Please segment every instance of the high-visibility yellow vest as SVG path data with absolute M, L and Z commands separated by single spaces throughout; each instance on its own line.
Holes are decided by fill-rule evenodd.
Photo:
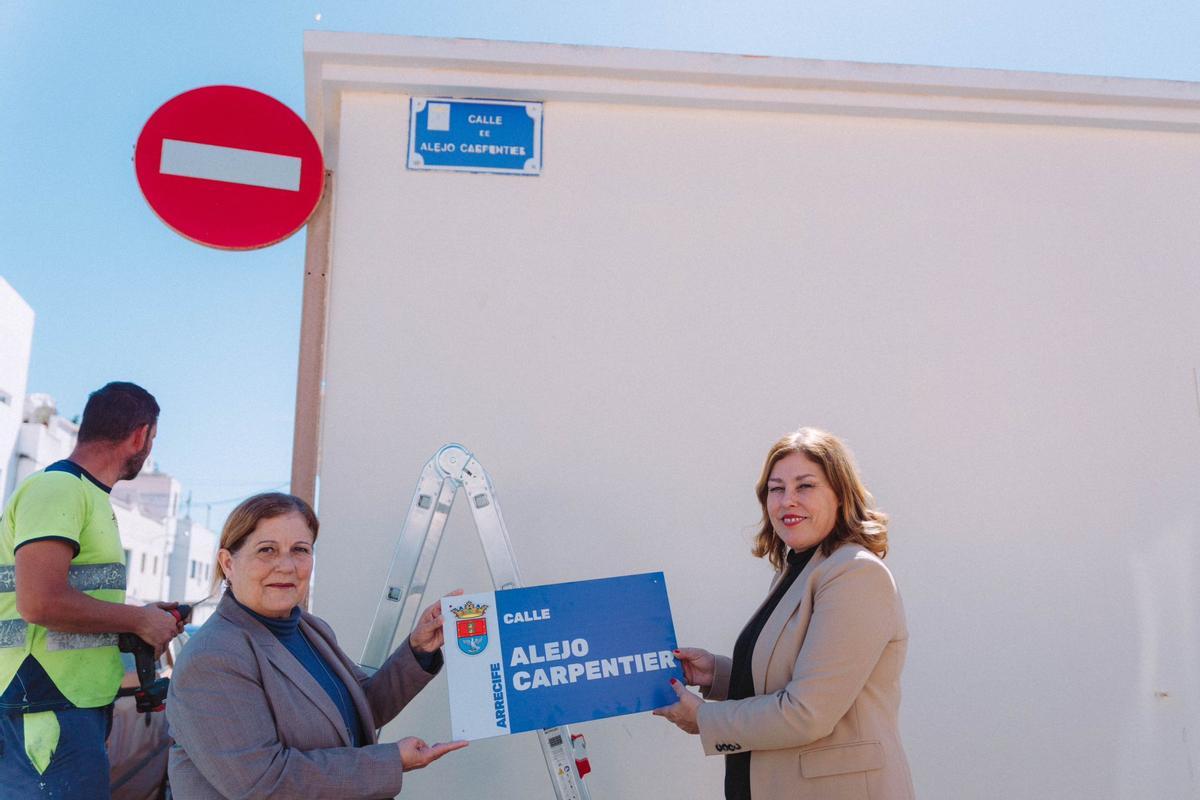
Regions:
M 109 489 L 73 462 L 63 460 L 26 479 L 10 499 L 0 521 L 0 689 L 11 704 L 13 693 L 10 686 L 26 657 L 33 656 L 65 699 L 79 708 L 103 707 L 113 701 L 124 671 L 116 645 L 116 633 L 89 634 L 56 632 L 24 621 L 17 612 L 15 588 L 15 553 L 20 547 L 45 539 L 63 540 L 76 550 L 67 575 L 70 586 L 104 602 L 121 603 L 125 602 L 126 566 L 116 519 L 108 498 Z M 26 697 L 25 710 L 36 711 L 43 709 L 48 698 Z

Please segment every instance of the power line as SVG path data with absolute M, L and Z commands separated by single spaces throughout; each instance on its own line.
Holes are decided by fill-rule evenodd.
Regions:
M 214 506 L 221 506 L 240 502 L 245 499 L 261 492 L 252 492 L 221 500 L 201 501 L 195 501 L 197 505 L 201 505 L 205 507 L 206 511 L 205 520 L 205 528 L 211 529 L 211 513 Z M 290 481 L 284 481 L 264 490 L 268 492 L 280 490 L 290 485 Z M 191 520 L 191 509 L 193 502 L 190 491 L 189 491 L 186 508 L 186 517 Z
M 189 502 L 199 505 L 210 507 L 236 503 L 254 495 L 261 493 L 281 490 L 290 485 L 290 480 L 285 480 L 263 490 L 240 494 L 233 497 L 217 500 L 189 500 Z

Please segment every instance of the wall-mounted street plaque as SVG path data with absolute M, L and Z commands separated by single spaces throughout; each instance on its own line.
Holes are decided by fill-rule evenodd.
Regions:
M 525 102 L 414 97 L 411 101 L 408 168 L 419 170 L 447 170 L 538 175 L 542 166 L 542 102 Z

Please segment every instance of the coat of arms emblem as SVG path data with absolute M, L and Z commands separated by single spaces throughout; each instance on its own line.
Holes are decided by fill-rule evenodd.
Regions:
M 460 651 L 468 655 L 478 655 L 486 650 L 488 639 L 485 615 L 489 605 L 477 605 L 470 600 L 462 606 L 457 608 L 450 606 L 457 620 L 456 625 L 457 640 Z

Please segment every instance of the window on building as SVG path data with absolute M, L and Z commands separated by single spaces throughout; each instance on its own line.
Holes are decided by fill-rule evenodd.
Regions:
M 140 560 L 140 572 L 144 574 L 146 571 L 146 562 L 147 554 L 142 552 Z
M 153 559 L 153 574 L 158 574 L 159 562 L 159 558 L 156 554 Z
M 190 578 L 195 580 L 197 571 L 197 560 L 190 560 Z
M 132 554 L 130 549 L 124 549 L 124 559 L 127 572 L 130 567 Z

